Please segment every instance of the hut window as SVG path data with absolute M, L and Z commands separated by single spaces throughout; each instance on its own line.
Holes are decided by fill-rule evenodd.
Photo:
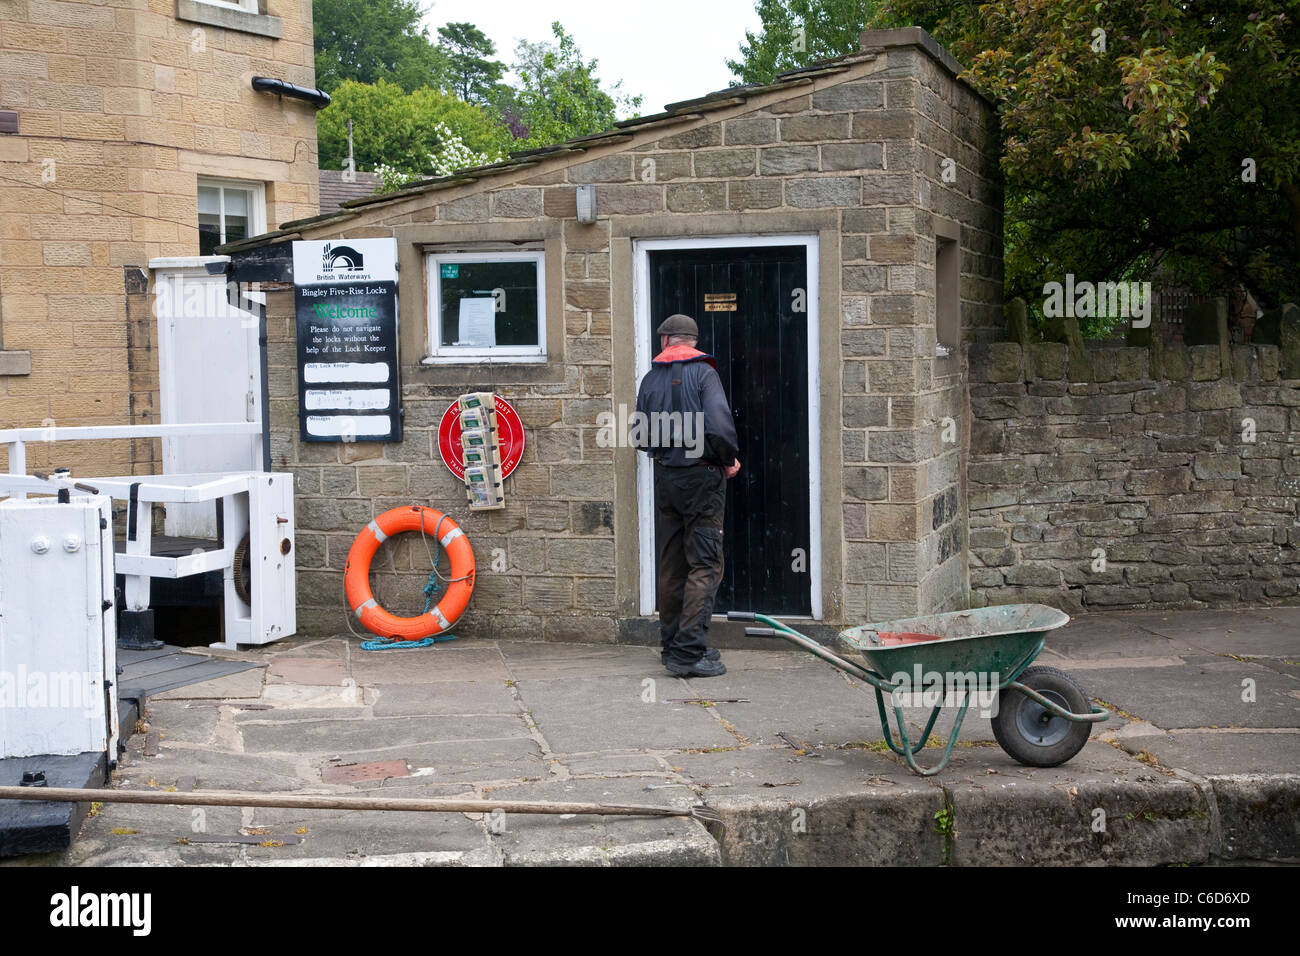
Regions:
M 428 256 L 429 320 L 429 360 L 442 363 L 495 361 L 522 362 L 545 360 L 544 257 L 542 252 L 438 253 Z

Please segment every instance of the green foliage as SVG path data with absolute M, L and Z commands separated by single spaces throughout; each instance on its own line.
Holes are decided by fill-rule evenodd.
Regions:
M 859 34 L 870 19 L 878 15 L 881 0 L 756 0 L 755 9 L 762 21 L 759 34 L 746 30 L 745 42 L 740 45 L 741 59 L 725 61 L 728 67 L 742 84 L 764 84 L 772 82 L 779 73 L 804 67 L 814 62 L 852 52 L 858 48 Z
M 496 155 L 478 153 L 468 147 L 460 137 L 444 124 L 438 123 L 433 130 L 438 140 L 438 151 L 428 154 L 425 169 L 428 177 L 444 177 L 461 170 L 497 162 L 501 157 Z M 379 177 L 378 193 L 391 192 L 410 182 L 423 178 L 420 174 L 405 171 L 382 163 L 374 168 Z
M 777 73 L 857 49 L 857 30 L 920 24 L 969 67 L 963 76 L 996 103 L 1001 123 L 1000 158 L 1004 178 L 1006 294 L 1023 296 L 1041 319 L 1042 285 L 1070 273 L 1090 281 L 1161 280 L 1211 294 L 1245 286 L 1264 307 L 1300 297 L 1300 2 L 1282 0 L 951 0 L 757 0 L 763 30 L 747 34 L 740 60 L 727 63 L 743 82 L 769 82 Z M 1258 182 L 1243 182 L 1243 162 L 1254 162 Z M 805 27 L 804 52 L 793 49 L 799 26 Z
M 504 118 L 517 120 L 520 139 L 514 147 L 521 150 L 550 145 L 569 138 L 612 129 L 620 111 L 636 111 L 642 98 L 623 95 L 620 81 L 607 91 L 602 89 L 595 75 L 598 60 L 585 61 L 576 43 L 557 21 L 551 25 L 556 43 L 529 43 L 522 40 L 516 48 L 514 70 L 520 77 L 520 85 L 512 97 L 504 98 L 517 115 Z
M 419 23 L 423 13 L 418 0 L 313 0 L 316 81 L 319 87 L 330 93 L 345 80 L 373 83 L 382 79 L 396 84 L 408 92 L 425 87 L 441 88 L 446 83 L 448 66 L 445 54 L 433 44 Z
M 317 123 L 321 168 L 342 168 L 347 155 L 347 119 L 352 119 L 357 169 L 372 170 L 383 164 L 403 174 L 430 175 L 439 167 L 437 157 L 460 141 L 472 155 L 491 162 L 498 158 L 509 140 L 508 132 L 479 106 L 466 103 L 450 94 L 427 88 L 408 93 L 396 84 L 382 80 L 370 85 L 347 80 L 337 87 L 331 105 L 318 114 Z
M 953 835 L 955 831 L 955 825 L 954 814 L 952 808 L 947 806 L 933 814 L 935 822 L 934 831 L 947 837 Z
M 969 66 L 966 77 L 998 103 L 1003 133 L 1002 167 L 1006 176 L 1006 283 L 1008 295 L 1023 295 L 1035 309 L 1042 299 L 1042 284 L 1070 272 L 1091 280 L 1162 279 L 1205 293 L 1223 293 L 1244 285 L 1265 307 L 1300 297 L 1300 5 L 1293 0 L 1205 0 L 1190 5 L 1166 0 L 1103 2 L 1079 0 L 944 0 L 892 0 L 883 13 L 923 24 Z M 1243 182 L 1243 162 L 1254 160 L 1258 182 Z
M 447 23 L 438 29 L 441 47 L 448 64 L 447 74 L 452 91 L 467 102 L 487 104 L 493 101 L 496 87 L 505 71 L 504 64 L 490 59 L 497 52 L 494 43 L 480 30 L 470 22 Z

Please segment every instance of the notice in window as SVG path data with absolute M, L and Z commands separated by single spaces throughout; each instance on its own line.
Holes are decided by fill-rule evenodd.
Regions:
M 397 358 L 396 242 L 393 238 L 294 242 L 293 247 L 299 383 L 300 439 L 309 442 L 401 441 L 400 386 Z
M 496 314 L 494 298 L 461 298 L 459 302 L 459 340 L 458 345 L 487 347 L 496 346 Z
M 515 259 L 463 259 L 455 261 L 439 261 L 430 278 L 438 283 L 438 316 L 435 341 L 440 348 L 474 349 L 471 354 L 489 354 L 492 349 L 542 349 L 540 264 L 537 256 Z

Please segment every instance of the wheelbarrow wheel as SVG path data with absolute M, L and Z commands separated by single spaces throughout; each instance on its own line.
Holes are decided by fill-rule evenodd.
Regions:
M 1041 705 L 1012 687 L 1007 687 L 1000 693 L 998 714 L 990 721 L 995 738 L 1006 753 L 1020 763 L 1035 767 L 1054 767 L 1066 762 L 1076 755 L 1088 740 L 1092 724 L 1084 722 L 1076 722 L 1054 715 Z M 1018 681 L 1059 706 L 1075 714 L 1090 713 L 1089 700 L 1083 688 L 1071 675 L 1056 668 L 1037 666 L 1025 669 Z

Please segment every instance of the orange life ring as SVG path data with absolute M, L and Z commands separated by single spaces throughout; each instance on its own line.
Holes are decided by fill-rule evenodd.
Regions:
M 475 562 L 472 547 L 464 533 L 449 517 L 432 508 L 410 506 L 390 509 L 373 520 L 358 534 L 349 551 L 345 569 L 345 593 L 350 608 L 369 631 L 382 637 L 415 640 L 436 635 L 450 629 L 467 607 L 474 586 Z M 438 605 L 426 613 L 413 617 L 400 617 L 385 610 L 374 598 L 369 581 L 371 562 L 381 543 L 396 534 L 408 531 L 416 531 L 435 536 L 450 558 L 452 580 Z

